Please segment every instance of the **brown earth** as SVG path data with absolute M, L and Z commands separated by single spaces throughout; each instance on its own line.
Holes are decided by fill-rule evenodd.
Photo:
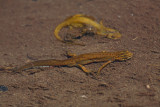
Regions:
M 0 85 L 8 86 L 8 91 L 0 92 L 0 107 L 14 106 L 15 107 L 29 106 L 62 107 L 143 107 L 160 107 L 160 0 L 82 0 L 80 1 L 66 0 L 0 0 L 0 67 L 9 66 L 17 67 L 18 66 L 23 65 L 27 62 L 32 61 L 31 59 L 66 59 L 65 52 L 69 50 L 73 53 L 79 54 L 91 52 L 108 51 L 128 50 L 134 53 L 133 58 L 124 62 L 118 62 L 112 63 L 103 69 L 101 74 L 96 78 L 90 75 L 87 75 L 79 69 L 75 67 L 67 68 L 69 67 L 60 67 L 37 69 L 32 69 L 25 71 L 24 70 L 22 75 L 9 73 L 1 69 L 0 74 Z M 96 17 L 98 21 L 102 20 L 105 26 L 116 29 L 122 34 L 122 38 L 118 40 L 109 39 L 95 35 L 94 37 L 90 36 L 86 36 L 76 41 L 77 42 L 85 43 L 87 46 L 67 45 L 60 42 L 53 36 L 53 32 L 56 26 L 60 23 L 67 17 L 78 13 L 80 13 Z M 102 63 L 96 63 L 85 66 L 93 71 L 96 71 Z M 61 35 L 65 35 L 65 32 L 61 31 Z

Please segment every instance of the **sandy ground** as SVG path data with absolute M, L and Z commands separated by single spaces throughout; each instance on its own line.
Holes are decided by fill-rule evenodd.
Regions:
M 66 51 L 70 51 L 73 53 L 79 54 L 91 52 L 128 50 L 134 54 L 132 59 L 122 62 L 118 62 L 112 63 L 103 69 L 101 74 L 97 78 L 93 78 L 91 75 L 87 75 L 81 70 L 75 67 L 67 68 L 69 67 L 58 67 L 38 69 L 31 69 L 23 72 L 23 75 L 9 73 L 6 71 L 0 70 L 0 84 L 7 87 L 9 91 L 4 91 L 0 90 L 0 107 L 6 107 L 10 106 L 17 107 L 43 106 L 48 107 L 103 107 L 160 107 L 160 0 L 82 0 L 76 1 L 70 0 L 0 0 L 0 67 L 9 66 L 17 67 L 23 65 L 28 62 L 34 61 L 30 59 L 66 59 L 65 55 Z M 86 44 L 86 46 L 68 45 L 60 42 L 53 36 L 53 32 L 56 26 L 66 18 L 77 13 L 81 13 L 95 17 L 98 21 L 102 20 L 105 26 L 116 29 L 122 34 L 122 38 L 118 40 L 113 40 L 96 35 L 92 36 L 86 36 L 76 41 Z M 95 71 L 103 64 L 101 63 L 94 63 L 85 66 L 90 70 Z M 66 33 L 62 31 L 60 34 L 64 36 Z

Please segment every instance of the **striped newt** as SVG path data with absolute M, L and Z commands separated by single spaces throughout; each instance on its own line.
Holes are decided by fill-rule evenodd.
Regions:
M 105 62 L 99 69 L 97 73 L 100 73 L 103 68 L 108 64 L 117 60 L 119 61 L 123 61 L 131 58 L 133 54 L 131 52 L 127 51 L 110 52 L 103 51 L 103 52 L 86 53 L 86 54 L 77 55 L 69 53 L 68 52 L 68 56 L 70 56 L 70 58 L 63 60 L 50 59 L 48 60 L 40 60 L 32 62 L 29 63 L 25 65 L 20 67 L 17 69 L 15 70 L 18 72 L 31 68 L 38 66 L 63 66 L 74 67 L 78 67 L 82 69 L 85 73 L 90 73 L 91 71 L 86 69 L 84 66 L 84 65 L 96 62 Z
M 84 27 L 85 25 L 89 25 L 95 28 L 96 29 L 95 33 L 99 35 L 106 36 L 107 38 L 116 39 L 120 38 L 121 36 L 121 34 L 116 30 L 109 28 L 105 27 L 102 22 L 101 20 L 100 24 L 94 20 L 94 19 L 89 16 L 88 16 L 81 14 L 77 14 L 75 15 L 70 17 L 66 19 L 65 20 L 65 21 L 60 24 L 55 28 L 54 32 L 54 36 L 59 40 L 62 42 L 67 43 L 69 43 L 69 41 L 66 41 L 62 40 L 62 39 L 58 34 L 63 27 L 69 26 L 71 30 L 74 27 Z M 74 41 L 70 41 L 70 43 L 72 42 Z M 84 31 L 86 30 L 85 28 Z M 75 42 L 74 44 L 76 44 Z

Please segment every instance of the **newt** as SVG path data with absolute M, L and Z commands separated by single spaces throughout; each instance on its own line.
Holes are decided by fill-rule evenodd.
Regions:
M 131 52 L 127 51 L 110 52 L 102 51 L 104 52 L 97 52 L 89 53 L 78 55 L 68 53 L 68 56 L 70 56 L 70 58 L 63 60 L 50 59 L 48 60 L 40 60 L 32 62 L 29 63 L 23 66 L 19 67 L 16 71 L 18 72 L 31 68 L 38 66 L 59 66 L 57 67 L 61 66 L 74 67 L 78 67 L 82 69 L 85 73 L 90 73 L 91 71 L 86 69 L 84 66 L 84 65 L 96 62 L 105 62 L 99 69 L 97 73 L 100 73 L 103 68 L 108 64 L 115 61 L 122 61 L 127 60 L 131 58 L 133 54 Z
M 99 35 L 106 36 L 107 38 L 116 39 L 120 38 L 121 36 L 121 35 L 118 31 L 104 26 L 102 22 L 102 21 L 99 23 L 94 20 L 94 18 L 92 18 L 92 17 L 81 14 L 77 14 L 75 15 L 70 17 L 66 19 L 65 20 L 65 21 L 60 24 L 55 28 L 54 33 L 55 37 L 62 42 L 67 43 L 69 43 L 69 41 L 65 41 L 63 40 L 62 39 L 58 34 L 63 27 L 69 26 L 71 30 L 74 27 L 85 27 L 83 26 L 88 25 L 94 27 L 96 29 L 95 33 Z M 72 41 L 70 41 L 70 42 L 74 42 Z

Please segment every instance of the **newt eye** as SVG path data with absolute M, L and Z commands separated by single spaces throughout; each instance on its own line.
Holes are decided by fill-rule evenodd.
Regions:
M 118 32 L 112 32 L 114 33 L 109 33 L 108 36 L 108 38 L 115 39 L 119 39 L 121 36 L 122 35 Z

